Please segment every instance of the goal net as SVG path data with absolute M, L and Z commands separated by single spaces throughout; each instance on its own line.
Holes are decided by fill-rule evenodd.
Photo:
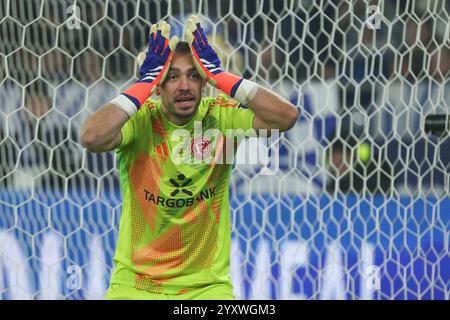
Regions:
M 257 156 L 256 162 L 235 164 L 230 189 L 232 232 L 231 274 L 237 299 L 449 299 L 450 285 L 450 136 L 435 137 L 423 131 L 424 117 L 430 114 L 450 113 L 450 1 L 286 0 L 225 1 L 215 0 L 0 0 L 0 299 L 103 299 L 111 273 L 121 211 L 121 198 L 115 153 L 93 154 L 83 149 L 80 143 L 80 128 L 87 117 L 135 81 L 138 69 L 135 59 L 146 48 L 150 25 L 164 19 L 171 24 L 173 32 L 182 37 L 184 21 L 193 13 L 199 17 L 225 69 L 275 90 L 299 108 L 301 115 L 294 127 L 265 146 L 255 138 L 246 140 L 241 146 Z

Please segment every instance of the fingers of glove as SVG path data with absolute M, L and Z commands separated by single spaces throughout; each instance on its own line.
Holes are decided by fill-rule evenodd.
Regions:
M 194 48 L 193 49 L 198 53 L 196 54 L 200 54 L 202 51 L 202 50 L 197 42 L 197 41 L 194 40 L 192 43 L 192 46 L 190 46 Z
M 194 16 L 192 16 L 186 21 L 185 26 L 185 36 L 186 40 L 188 43 L 192 43 L 194 40 L 194 36 L 193 34 L 197 28 L 195 19 L 197 18 Z
M 158 49 L 161 53 L 161 55 L 164 55 L 164 52 L 169 43 L 170 33 L 170 25 L 165 22 L 166 21 L 161 21 L 159 25 L 159 29 L 161 30 L 161 34 L 164 39 L 164 42 L 163 47 Z
M 202 35 L 201 30 L 201 26 L 196 16 L 193 15 L 188 19 L 187 24 L 188 28 L 190 32 L 196 40 L 201 48 L 204 48 L 205 43 L 207 43 L 203 37 L 205 35 Z
M 157 30 L 156 35 L 156 40 L 155 38 L 156 43 L 155 54 L 160 55 L 161 55 L 164 49 L 166 40 L 167 40 L 166 38 L 162 36 L 161 31 L 162 30 Z
M 194 38 L 192 32 L 190 32 L 190 31 L 186 29 L 185 32 L 185 38 L 187 43 L 191 44 L 194 40 Z
M 170 44 L 167 44 L 164 49 L 161 55 L 162 61 L 166 61 L 167 60 L 169 56 L 172 51 L 169 45 Z
M 179 38 L 177 36 L 173 36 L 170 40 L 169 42 L 169 46 L 171 51 L 175 51 L 176 48 L 179 42 Z
M 194 33 L 194 38 L 195 38 L 194 42 L 196 42 L 201 49 L 204 50 L 206 48 L 206 44 L 202 38 L 201 34 L 197 28 Z
M 180 39 L 176 36 L 173 36 L 168 43 L 165 48 L 162 54 L 162 57 L 165 62 L 168 58 L 171 52 L 174 52 L 178 44 L 179 40 Z
M 209 45 L 207 37 L 203 29 L 200 24 L 201 23 L 197 23 L 197 31 L 199 32 L 201 37 L 203 41 L 206 45 Z
M 168 39 L 169 39 L 170 35 L 170 25 L 164 21 L 161 21 L 159 24 L 159 28 L 161 31 L 162 36 Z
M 158 28 L 158 24 L 152 24 L 150 28 L 150 36 L 151 34 L 156 32 Z
M 199 72 L 200 76 L 201 76 L 203 80 L 204 79 L 206 78 L 206 72 L 204 71 L 202 66 L 200 62 L 195 58 L 193 59 L 194 63 L 194 64 L 196 68 L 197 72 Z
M 139 54 L 137 58 L 138 68 L 139 66 L 139 72 L 140 76 L 143 76 L 145 73 L 145 67 L 143 68 L 145 60 L 147 56 L 147 52 L 144 51 Z
M 164 83 L 166 77 L 168 73 L 170 64 L 169 63 L 165 69 L 163 69 L 161 77 L 159 81 L 158 85 L 162 83 Z
M 177 36 L 173 36 L 170 40 L 169 43 L 164 50 L 163 55 L 163 61 L 166 61 L 171 58 L 170 54 L 174 51 L 179 41 L 179 39 Z M 162 72 L 163 72 L 160 81 L 160 83 L 163 83 L 166 77 L 169 70 L 170 62 L 166 64 L 166 65 Z
M 193 15 L 189 17 L 186 22 L 186 29 L 191 32 L 191 33 L 195 31 L 197 27 L 197 20 L 196 16 Z
M 137 62 L 140 67 L 143 63 L 146 57 L 146 52 L 144 51 L 145 52 L 140 52 L 138 56 L 137 57 Z
M 162 61 L 166 61 L 168 58 L 171 52 L 171 51 L 168 45 L 167 45 L 165 49 L 163 51 L 161 55 L 161 59 Z
M 153 24 L 150 29 L 149 42 L 149 49 L 153 49 L 151 50 L 153 53 L 155 46 L 155 34 L 157 30 L 158 26 L 157 24 Z

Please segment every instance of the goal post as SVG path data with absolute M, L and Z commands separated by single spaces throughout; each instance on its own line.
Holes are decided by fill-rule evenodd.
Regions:
M 6 0 L 0 2 L 0 299 L 103 299 L 111 274 L 121 212 L 120 182 L 114 153 L 92 154 L 81 147 L 79 130 L 87 117 L 135 81 L 138 69 L 135 58 L 146 48 L 150 25 L 164 19 L 171 24 L 174 33 L 183 38 L 183 23 L 192 13 L 198 16 L 225 69 L 272 89 L 299 107 L 300 117 L 294 127 L 265 143 L 257 138 L 249 138 L 241 144 L 237 159 L 249 152 L 257 157 L 257 164 L 239 163 L 234 165 L 230 188 L 232 233 L 230 274 L 237 299 L 449 299 L 450 269 L 450 135 L 433 136 L 423 130 L 426 117 L 433 114 L 450 114 L 450 5 L 449 1 L 289 0 L 257 0 L 253 1 L 187 0 L 141 1 L 121 0 Z M 213 95 L 218 91 L 209 87 L 206 94 Z

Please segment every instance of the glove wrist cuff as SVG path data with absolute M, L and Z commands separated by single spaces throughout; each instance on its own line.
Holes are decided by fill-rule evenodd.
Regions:
M 133 104 L 135 108 L 136 109 L 140 109 L 141 105 L 152 95 L 152 92 L 154 88 L 154 82 L 137 82 L 134 84 L 126 90 L 120 95 L 122 95 L 129 99 Z
M 220 90 L 232 97 L 234 97 L 237 89 L 239 87 L 240 83 L 243 79 L 240 77 L 228 72 L 222 72 L 212 77 L 212 79 L 216 82 L 215 86 Z
M 235 98 L 244 104 L 247 104 L 254 98 L 259 87 L 256 83 L 245 79 L 228 72 L 222 72 L 217 75 L 214 79 L 217 83 L 216 87 L 232 97 Z
M 244 79 L 242 79 L 241 83 L 237 89 L 234 97 L 242 103 L 244 104 L 248 104 L 255 97 L 259 87 L 259 85 L 254 82 Z
M 120 94 L 110 102 L 112 104 L 118 107 L 128 114 L 129 118 L 131 118 L 136 111 L 138 110 L 133 102 L 130 98 L 123 94 Z

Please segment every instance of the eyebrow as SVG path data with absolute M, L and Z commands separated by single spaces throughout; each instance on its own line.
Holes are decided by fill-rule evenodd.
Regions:
M 170 67 L 169 72 L 180 72 L 182 71 L 178 68 L 171 68 Z M 195 67 L 193 67 L 189 69 L 185 72 L 188 72 L 197 71 Z

